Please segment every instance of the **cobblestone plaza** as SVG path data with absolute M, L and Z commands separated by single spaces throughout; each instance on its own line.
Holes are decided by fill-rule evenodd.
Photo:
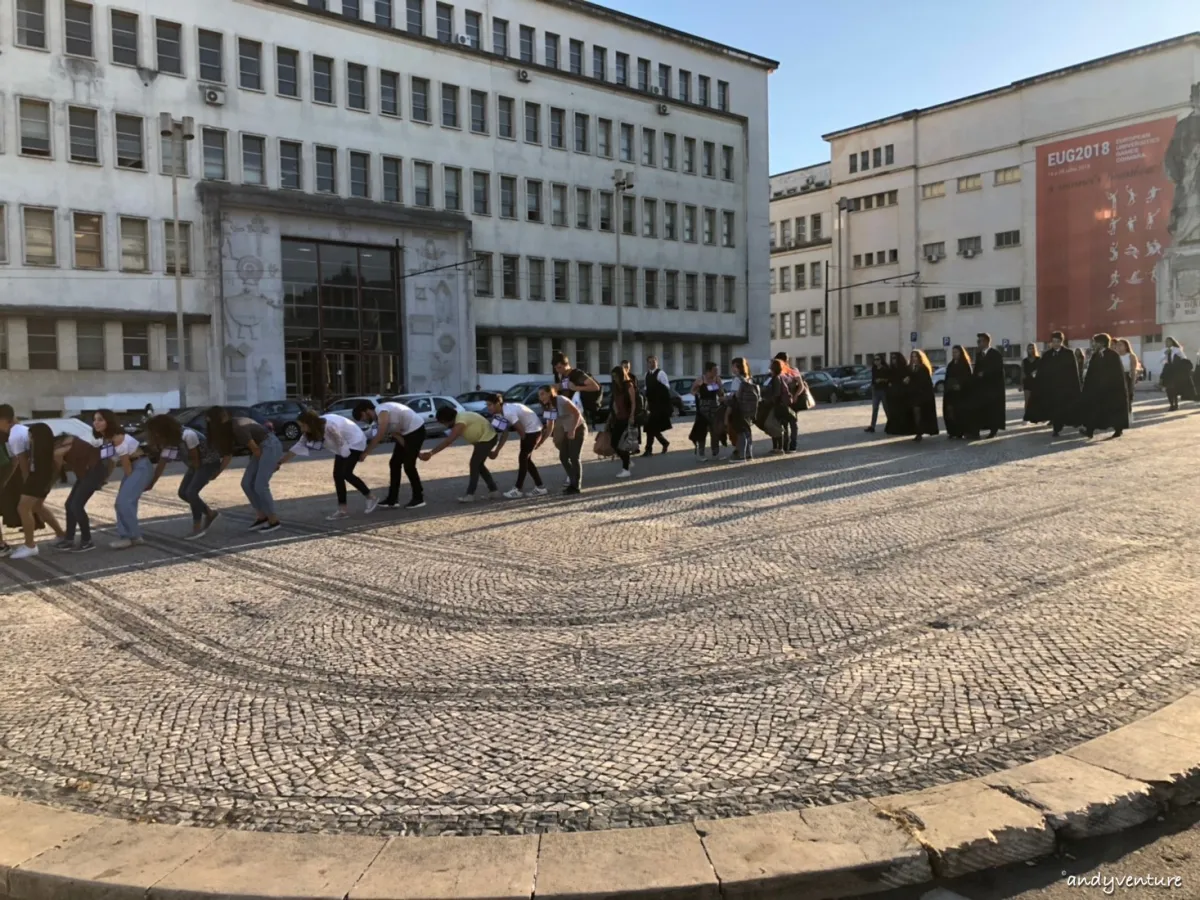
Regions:
M 1119 441 L 1050 438 L 1048 429 L 1016 427 L 991 442 L 908 441 L 863 434 L 863 406 L 823 407 L 802 417 L 801 455 L 700 467 L 686 451 L 638 462 L 632 481 L 616 482 L 614 463 L 588 463 L 583 496 L 459 506 L 467 451 L 453 448 L 426 465 L 428 507 L 415 515 L 382 510 L 335 524 L 323 520 L 334 505 L 328 459 L 288 465 L 274 480 L 284 531 L 254 536 L 235 471 L 218 478 L 206 495 L 225 512 L 205 541 L 181 541 L 190 526 L 171 470 L 141 504 L 150 544 L 131 550 L 0 563 L 0 791 L 71 808 L 156 821 L 277 830 L 397 834 L 484 834 L 651 825 L 884 795 L 990 772 L 1068 747 L 1138 718 L 1197 686 L 1198 417 L 1155 400 L 1138 404 L 1134 428 Z M 372 487 L 386 487 L 386 457 L 379 453 L 358 469 Z M 512 484 L 517 453 L 510 446 L 494 469 L 503 490 Z M 93 517 L 111 523 L 112 486 L 92 500 Z M 552 489 L 562 478 L 552 450 L 538 456 Z M 687 436 L 677 419 L 675 447 Z

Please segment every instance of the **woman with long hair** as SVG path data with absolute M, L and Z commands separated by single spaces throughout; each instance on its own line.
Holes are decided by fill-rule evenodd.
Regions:
M 546 385 L 539 390 L 539 401 L 543 408 L 544 435 L 549 433 L 559 452 L 559 458 L 568 480 L 563 490 L 563 495 L 575 495 L 581 493 L 582 473 L 581 455 L 587 431 L 582 412 L 569 398 L 560 394 L 557 385 Z
M 113 453 L 114 467 L 119 466 L 123 475 L 115 502 L 117 540 L 109 544 L 111 549 L 120 550 L 144 544 L 139 519 L 139 505 L 142 494 L 152 487 L 155 479 L 154 466 L 146 449 L 131 435 L 123 434 L 113 440 Z
M 752 425 L 756 419 L 761 396 L 759 387 L 753 382 L 749 364 L 744 358 L 739 357 L 732 360 L 731 369 L 734 375 L 732 388 L 727 402 L 730 408 L 730 434 L 736 436 L 736 447 L 732 458 L 747 461 L 753 459 Z
M 1040 351 L 1035 343 L 1028 343 L 1026 350 L 1026 355 L 1022 361 L 1022 386 L 1024 398 L 1024 409 L 1023 420 L 1027 422 L 1036 422 L 1041 420 L 1038 416 L 1038 411 L 1034 409 L 1036 394 L 1035 387 L 1038 367 L 1040 363 Z
M 960 440 L 972 431 L 970 417 L 972 406 L 971 389 L 974 383 L 972 364 L 968 350 L 961 345 L 954 345 L 951 350 L 951 358 L 946 367 L 943 389 L 943 417 L 949 440 Z
M 901 352 L 891 352 L 888 366 L 890 374 L 885 405 L 886 416 L 885 433 L 895 436 L 911 436 L 917 434 L 915 423 L 913 419 L 913 406 L 910 400 L 909 384 L 905 381 L 910 378 L 910 365 Z
M 367 445 L 365 433 L 357 422 L 337 414 L 320 414 L 308 408 L 296 419 L 302 436 L 281 459 L 280 466 L 298 456 L 307 457 L 313 451 L 328 449 L 334 453 L 333 478 L 338 506 L 337 510 L 327 516 L 328 521 L 349 518 L 347 484 L 353 486 L 365 499 L 364 513 L 370 514 L 378 504 L 367 485 L 355 474 L 355 469 Z
M 59 549 L 86 552 L 95 549 L 91 536 L 91 523 L 85 507 L 91 498 L 108 480 L 114 467 L 114 453 L 113 442 L 125 433 L 112 409 L 100 409 L 92 416 L 93 433 L 103 442 L 98 450 L 86 441 L 75 439 L 65 446 L 62 460 L 64 469 L 72 471 L 77 476 L 65 503 L 65 535 L 56 545 Z M 80 534 L 80 543 L 76 546 L 74 538 L 77 527 Z
M 705 462 L 708 458 L 705 454 L 706 445 L 711 441 L 711 459 L 717 459 L 719 452 L 725 397 L 725 392 L 719 373 L 718 365 L 714 362 L 706 362 L 703 373 L 693 384 L 691 392 L 696 399 L 696 418 L 690 435 L 699 462 Z
M 875 354 L 872 358 L 871 376 L 872 386 L 872 408 L 870 425 L 864 430 L 868 433 L 875 433 L 879 412 L 882 405 L 886 418 L 887 412 L 887 407 L 886 403 L 892 372 L 886 357 L 882 354 Z
M 621 471 L 617 473 L 617 478 L 627 478 L 631 476 L 632 465 L 630 452 L 621 448 L 622 440 L 629 429 L 636 426 L 635 419 L 637 407 L 637 389 L 625 368 L 618 366 L 611 370 L 611 383 L 612 399 L 608 427 L 613 451 L 618 455 L 622 465 Z
M 192 512 L 193 530 L 184 540 L 194 540 L 204 536 L 219 514 L 210 509 L 200 497 L 200 491 L 224 469 L 220 455 L 209 448 L 204 438 L 195 430 L 185 427 L 172 415 L 159 415 L 151 418 L 146 425 L 148 441 L 158 452 L 155 474 L 155 483 L 169 462 L 182 461 L 187 467 L 178 489 L 178 497 L 188 504 Z
M 934 437 L 938 434 L 936 401 L 932 380 L 932 367 L 925 353 L 920 350 L 913 350 L 910 355 L 910 368 L 905 380 L 908 396 L 908 401 L 912 409 L 915 442 L 921 442 L 925 433 Z
M 1192 378 L 1193 365 L 1177 340 L 1172 337 L 1167 337 L 1164 342 L 1164 363 L 1161 376 L 1161 384 L 1166 392 L 1171 410 L 1178 410 L 1180 400 L 1196 400 L 1196 393 Z
M 256 515 L 255 521 L 248 527 L 250 531 L 271 532 L 281 527 L 270 486 L 270 482 L 278 468 L 283 454 L 282 446 L 277 436 L 253 419 L 241 417 L 234 419 L 226 408 L 215 406 L 206 411 L 206 437 L 216 453 L 220 455 L 222 468 L 229 465 L 236 448 L 241 447 L 251 454 L 241 480 L 241 487 Z
M 1132 403 L 1135 388 L 1141 366 L 1140 360 L 1133 351 L 1130 342 L 1125 338 L 1116 339 L 1114 347 L 1121 359 L 1125 377 L 1130 417 L 1132 416 Z
M 17 560 L 38 555 L 39 549 L 34 539 L 39 521 L 50 526 L 61 541 L 65 533 L 54 516 L 46 507 L 44 502 L 57 480 L 58 468 L 55 463 L 55 437 L 49 426 L 44 423 L 35 423 L 27 427 L 15 424 L 10 429 L 8 442 L 10 455 L 18 458 L 24 480 L 17 508 L 23 530 L 24 544 L 12 551 L 11 558 Z

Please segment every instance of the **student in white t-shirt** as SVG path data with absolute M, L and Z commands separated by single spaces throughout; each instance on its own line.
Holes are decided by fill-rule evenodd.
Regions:
M 390 477 L 388 496 L 379 506 L 394 510 L 399 504 L 399 491 L 402 473 L 408 476 L 413 495 L 404 509 L 424 508 L 423 490 L 416 463 L 427 435 L 424 417 L 402 403 L 393 401 L 383 402 L 376 407 L 370 400 L 358 402 L 353 411 L 354 419 L 359 422 L 374 423 L 375 431 L 363 453 L 364 458 L 381 442 L 391 437 L 394 445 L 389 465 Z
M 210 450 L 202 435 L 190 428 L 184 428 L 175 416 L 161 415 L 150 418 L 146 426 L 149 441 L 158 451 L 159 456 L 151 489 L 171 461 L 182 461 L 188 466 L 178 489 L 178 496 L 190 505 L 193 521 L 193 531 L 184 539 L 193 540 L 203 537 L 220 514 L 212 509 L 199 497 L 203 488 L 223 471 L 224 465 L 220 455 Z
M 365 499 L 365 513 L 372 513 L 378 504 L 365 483 L 353 472 L 367 446 L 366 435 L 357 423 L 343 416 L 335 414 L 321 415 L 309 408 L 296 419 L 302 436 L 280 461 L 280 466 L 297 456 L 307 457 L 312 452 L 328 449 L 335 454 L 333 476 L 339 508 L 327 517 L 328 521 L 349 518 L 346 484 L 351 484 Z
M 112 445 L 115 467 L 119 467 L 123 474 L 114 505 L 118 539 L 109 545 L 111 549 L 127 549 L 144 543 L 139 521 L 139 505 L 142 494 L 151 489 L 156 478 L 154 467 L 149 457 L 135 438 L 127 433 L 115 438 Z
M 44 501 L 53 486 L 57 473 L 54 456 L 54 435 L 46 424 L 39 423 L 29 427 L 16 423 L 12 406 L 0 405 L 0 434 L 4 434 L 6 451 L 13 463 L 8 478 L 20 476 L 22 480 L 21 495 L 17 507 L 24 535 L 24 544 L 11 552 L 11 559 L 21 559 L 38 555 L 39 551 L 34 539 L 38 518 L 51 527 L 60 540 L 65 534 L 51 512 L 45 508 Z
M 518 499 L 525 496 L 523 488 L 527 474 L 532 478 L 534 485 L 529 496 L 543 496 L 547 493 L 538 470 L 531 457 L 534 451 L 545 438 L 541 420 L 529 407 L 518 403 L 506 403 L 501 394 L 495 393 L 487 399 L 488 415 L 493 428 L 500 434 L 499 442 L 490 455 L 492 459 L 497 458 L 508 437 L 509 431 L 515 431 L 519 437 L 518 475 L 515 487 L 504 494 L 507 499 Z

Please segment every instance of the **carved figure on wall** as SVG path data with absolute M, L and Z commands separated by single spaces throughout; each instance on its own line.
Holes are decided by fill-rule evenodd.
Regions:
M 1170 216 L 1169 229 L 1176 245 L 1200 241 L 1200 82 L 1191 87 L 1191 114 L 1178 121 L 1164 158 L 1165 171 L 1175 184 L 1175 193 Z

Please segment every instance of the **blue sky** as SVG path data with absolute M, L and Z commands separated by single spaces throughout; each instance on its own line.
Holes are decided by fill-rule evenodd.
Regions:
M 836 0 L 804 3 L 766 0 L 598 0 L 605 5 L 780 61 L 781 66 L 770 78 L 770 169 L 779 172 L 828 159 L 827 147 L 820 134 L 1000 86 L 1022 78 L 1200 29 L 1200 3 L 1195 0 L 1014 0 L 1001 4 L 976 0 Z

